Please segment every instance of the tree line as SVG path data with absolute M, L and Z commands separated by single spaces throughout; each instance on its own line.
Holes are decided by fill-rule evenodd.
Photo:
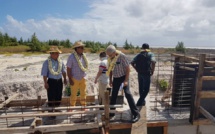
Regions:
M 37 38 L 36 33 L 32 33 L 34 34 L 29 38 L 27 40 L 23 40 L 23 38 L 17 39 L 16 37 L 12 37 L 7 34 L 8 33 L 2 33 L 0 30 L 0 46 L 6 47 L 9 46 L 17 46 L 22 45 L 29 46 L 31 52 L 32 51 L 38 51 L 38 52 L 42 51 L 46 51 L 48 50 L 50 46 L 57 46 L 67 48 L 71 48 L 73 44 L 69 39 L 63 40 L 57 40 L 57 39 L 45 41 L 41 41 Z M 86 46 L 84 47 L 89 48 L 90 48 L 90 50 L 93 54 L 101 50 L 99 49 L 106 49 L 107 46 L 111 44 L 115 46 L 117 49 L 118 45 L 117 43 L 110 42 L 104 43 L 92 41 L 83 41 L 83 42 Z M 125 42 L 122 46 L 125 50 L 136 49 L 140 49 L 140 48 L 137 44 L 136 47 L 131 43 L 128 43 L 127 38 Z M 175 48 L 176 51 L 180 52 L 185 53 L 185 50 L 184 43 L 179 41 Z

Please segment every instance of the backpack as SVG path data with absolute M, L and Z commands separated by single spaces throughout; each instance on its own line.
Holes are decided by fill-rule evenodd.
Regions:
M 135 65 L 136 63 L 136 69 L 138 73 L 140 73 L 150 75 L 151 71 L 151 58 L 149 54 L 147 53 L 149 52 L 144 51 L 142 52 L 141 52 L 137 55 Z

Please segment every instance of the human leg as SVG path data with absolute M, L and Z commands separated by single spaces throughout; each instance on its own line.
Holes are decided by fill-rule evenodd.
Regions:
M 110 105 L 115 105 L 116 104 L 116 100 L 118 95 L 119 89 L 120 86 L 123 81 L 122 81 L 121 77 L 119 78 L 114 78 L 113 81 L 112 91 L 111 96 Z M 110 116 L 114 116 L 116 114 L 112 113 L 111 112 Z M 111 108 L 111 110 L 114 110 L 116 108 Z
M 99 83 L 99 103 L 100 105 L 104 105 L 105 99 L 105 93 L 107 86 L 108 85 L 100 82 Z
M 129 88 L 129 83 L 127 86 L 123 87 L 125 95 L 126 98 L 130 108 L 131 112 L 133 116 L 137 116 L 139 113 L 139 112 L 135 104 L 135 102 Z
M 80 102 L 82 106 L 86 106 L 86 80 L 83 78 L 82 78 L 79 84 L 80 89 L 79 87 L 80 91 Z
M 143 97 L 144 87 L 145 82 L 144 84 L 144 79 L 143 75 L 138 73 L 138 77 L 139 91 L 139 98 L 136 105 L 139 106 L 145 105 L 145 99 L 144 101 L 145 98 Z
M 54 80 L 50 79 L 48 79 L 48 83 L 49 87 L 47 90 L 48 104 L 49 107 L 54 107 L 55 95 L 55 90 L 56 82 L 55 84 Z
M 75 106 L 76 105 L 77 93 L 77 92 L 79 88 L 79 81 L 73 78 L 72 79 L 74 83 L 73 85 L 70 85 L 71 94 L 70 97 L 70 104 L 71 106 Z
M 61 102 L 62 96 L 63 85 L 62 80 L 59 80 L 57 83 L 56 96 L 55 100 L 56 100 L 55 106 L 59 106 Z

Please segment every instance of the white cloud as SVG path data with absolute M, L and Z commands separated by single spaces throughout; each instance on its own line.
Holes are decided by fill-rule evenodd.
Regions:
M 100 0 L 94 0 L 90 6 L 91 10 L 85 14 L 84 18 L 74 19 L 69 18 L 65 19 L 52 17 L 48 17 L 43 20 L 37 20 L 29 18 L 29 20 L 21 21 L 17 20 L 8 14 L 7 19 L 7 24 L 1 27 L 1 30 L 6 32 L 10 35 L 18 37 L 29 38 L 35 32 L 40 40 L 57 39 L 65 39 L 69 38 L 73 42 L 77 40 L 91 40 L 105 42 L 111 41 L 123 45 L 126 39 L 136 45 L 140 45 L 144 42 L 148 42 L 149 44 L 158 46 L 169 45 L 175 46 L 178 41 L 183 41 L 186 46 L 202 45 L 205 44 L 214 46 L 215 40 L 215 31 L 213 30 L 215 27 L 215 8 L 210 8 L 215 5 L 212 0 L 201 1 L 195 0 L 182 0 L 178 1 L 168 0 Z

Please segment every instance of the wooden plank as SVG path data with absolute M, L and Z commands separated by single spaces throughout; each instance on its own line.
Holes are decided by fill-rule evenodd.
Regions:
M 190 67 L 180 66 L 178 67 L 181 69 L 192 71 L 195 71 L 195 69 Z
M 36 119 L 38 118 L 34 118 L 33 122 L 31 123 L 30 128 L 34 129 L 36 125 Z
M 110 130 L 124 129 L 129 129 L 133 126 L 131 125 L 133 124 L 129 123 L 115 122 L 114 122 L 112 123 L 110 123 Z
M 166 121 L 160 121 L 158 122 L 147 122 L 147 127 L 156 127 L 163 126 L 167 127 L 168 126 L 168 122 Z
M 163 127 L 163 134 L 168 134 L 168 122 L 166 121 L 162 121 L 158 122 L 147 122 L 147 127 Z
M 206 110 L 202 107 L 200 106 L 199 110 L 205 117 L 211 121 L 214 126 L 215 124 L 215 117 L 212 115 Z
M 13 100 L 7 105 L 8 107 L 17 106 L 38 106 L 38 99 L 28 99 L 26 100 Z M 70 97 L 63 97 L 61 103 L 61 105 L 64 105 L 69 106 L 70 104 Z M 95 96 L 93 95 L 90 95 L 86 96 L 86 99 L 87 103 L 91 103 L 95 102 Z M 41 99 L 39 100 L 40 102 L 41 107 L 43 105 L 44 105 L 47 99 Z M 80 104 L 80 97 L 77 97 L 77 105 Z M 0 101 L 0 103 L 3 103 L 3 101 Z
M 14 127 L 4 128 L 0 128 L 0 133 L 3 134 L 20 133 L 34 133 L 36 131 L 40 131 L 45 133 L 52 132 L 58 132 L 67 131 L 80 130 L 89 129 L 98 128 L 98 124 L 96 123 L 77 123 L 73 124 L 69 124 L 53 125 L 45 125 L 37 126 L 33 129 L 29 129 L 29 127 Z
M 109 126 L 110 128 L 109 124 L 110 126 L 109 121 L 109 116 L 110 110 L 109 106 L 110 102 L 109 97 L 109 92 L 107 89 L 105 92 L 105 108 L 104 106 L 105 114 L 105 134 L 109 134 L 110 132 L 109 131 Z
M 195 120 L 193 121 L 193 125 L 212 125 L 212 122 L 208 119 L 197 119 L 199 120 Z
M 147 130 L 146 117 L 146 108 L 147 107 L 143 106 L 140 111 L 140 115 L 141 117 L 139 121 L 135 123 L 132 124 L 131 133 L 132 134 L 147 134 Z
M 86 98 L 86 102 L 89 103 L 94 103 L 95 101 L 95 95 L 87 95 Z M 62 105 L 70 105 L 70 97 L 64 97 L 63 99 L 62 97 L 61 104 Z M 78 96 L 76 102 L 76 104 L 80 104 L 80 96 Z
M 200 98 L 215 98 L 215 91 L 204 91 L 204 90 L 198 93 L 200 93 Z
M 36 118 L 38 117 L 34 118 L 33 122 L 31 123 L 30 128 L 33 129 L 37 126 L 42 125 L 42 119 L 40 118 Z
M 198 62 L 199 60 L 199 59 L 194 57 L 188 56 L 187 56 L 180 54 L 172 53 L 171 56 L 178 57 L 180 57 L 182 60 L 182 58 L 187 61 L 191 61 Z
M 199 114 L 200 100 L 201 99 L 199 93 L 200 92 L 202 91 L 202 83 L 203 85 L 202 78 L 205 64 L 203 63 L 205 63 L 205 59 L 206 55 L 205 54 L 201 54 L 200 57 L 199 61 L 199 65 L 197 77 L 196 86 L 196 90 L 194 91 L 196 95 L 195 97 L 194 104 L 194 111 L 192 120 L 195 120 L 199 118 Z
M 212 67 L 215 67 L 215 61 L 207 61 L 206 59 L 205 64 Z
M 202 76 L 202 80 L 208 81 L 211 80 L 215 80 L 215 76 Z
M 16 114 L 0 115 L 0 119 L 11 118 L 16 118 L 31 117 L 36 117 L 41 116 L 39 117 L 54 116 L 60 116 L 67 115 L 82 114 L 95 114 L 102 113 L 104 112 L 100 110 L 96 110 L 94 111 L 81 111 L 65 112 L 61 112 L 45 113 L 32 113 Z
M 68 109 L 74 110 L 89 109 L 93 109 L 104 108 L 104 105 L 94 105 L 90 106 L 76 106 L 60 107 L 48 107 L 32 108 L 24 108 L 16 109 L 15 111 L 10 109 L 7 109 L 7 113 L 23 112 L 25 113 L 30 112 L 38 112 L 53 111 L 62 110 L 60 111 L 66 110 L 70 110 Z M 110 105 L 111 108 L 121 108 L 124 106 L 120 105 Z M 117 110 L 112 110 L 112 112 L 117 113 L 122 113 L 123 111 L 119 109 Z
M 15 94 L 11 97 L 0 104 L 0 109 L 4 107 L 4 106 L 8 104 L 20 94 L 18 93 Z

